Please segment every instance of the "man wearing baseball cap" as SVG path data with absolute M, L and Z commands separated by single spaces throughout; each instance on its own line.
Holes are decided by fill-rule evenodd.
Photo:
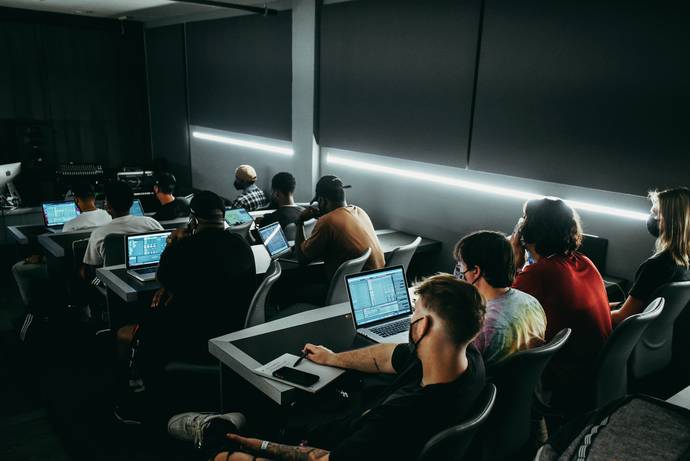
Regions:
M 235 172 L 234 188 L 243 192 L 231 203 L 232 208 L 244 208 L 248 211 L 252 211 L 267 207 L 269 205 L 269 201 L 265 193 L 255 184 L 257 177 L 255 169 L 249 165 L 240 165 Z
M 312 207 L 306 209 L 297 220 L 297 232 L 295 245 L 297 256 L 301 262 L 306 263 L 318 259 L 324 259 L 326 274 L 330 279 L 343 262 L 360 256 L 371 247 L 371 255 L 365 265 L 364 270 L 378 269 L 385 265 L 384 255 L 371 221 L 366 212 L 357 206 L 346 204 L 345 189 L 352 187 L 344 184 L 337 176 L 328 175 L 321 177 L 316 186 L 316 193 L 311 203 L 318 202 L 318 208 Z M 310 237 L 305 239 L 302 223 L 313 218 L 319 218 Z

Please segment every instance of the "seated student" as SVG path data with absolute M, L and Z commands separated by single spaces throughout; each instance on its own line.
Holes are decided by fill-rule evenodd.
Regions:
M 630 293 L 620 309 L 612 311 L 612 321 L 616 325 L 629 316 L 640 313 L 652 300 L 653 293 L 661 286 L 673 282 L 690 280 L 690 188 L 676 188 L 649 194 L 653 205 L 647 225 L 650 234 L 656 238 L 655 254 L 645 261 L 638 269 Z
M 257 179 L 256 171 L 249 165 L 240 165 L 235 172 L 234 188 L 243 192 L 229 205 L 233 208 L 244 208 L 248 211 L 252 211 L 267 207 L 269 205 L 269 201 L 264 192 L 255 184 Z
M 288 225 L 297 221 L 304 208 L 295 204 L 293 195 L 296 187 L 296 181 L 293 175 L 287 172 L 280 172 L 273 176 L 271 186 L 272 189 L 271 194 L 272 201 L 277 207 L 276 211 L 256 219 L 258 225 L 265 226 L 278 221 L 283 229 Z
M 163 172 L 156 175 L 154 179 L 153 191 L 156 197 L 161 204 L 161 208 L 154 214 L 153 218 L 158 221 L 166 221 L 189 216 L 189 207 L 186 201 L 181 198 L 177 198 L 173 195 L 175 191 L 176 179 L 172 173 Z
M 113 217 L 110 222 L 94 230 L 89 239 L 83 261 L 84 265 L 81 276 L 88 280 L 93 274 L 93 268 L 103 265 L 104 255 L 104 241 L 108 235 L 116 233 L 132 233 L 162 230 L 162 226 L 155 219 L 145 216 L 132 216 L 129 211 L 133 202 L 133 191 L 127 183 L 120 181 L 112 182 L 105 186 L 106 211 Z
M 295 244 L 296 254 L 300 262 L 307 263 L 317 259 L 323 259 L 329 280 L 343 262 L 361 256 L 367 249 L 371 248 L 371 255 L 364 266 L 364 270 L 383 268 L 385 264 L 384 254 L 370 219 L 364 210 L 356 206 L 347 204 L 344 189 L 349 188 L 338 177 L 329 175 L 321 177 L 316 186 L 316 194 L 311 202 L 318 202 L 318 209 L 311 207 L 302 212 L 297 221 L 297 232 Z M 305 239 L 302 223 L 313 218 L 318 218 L 310 238 Z
M 461 239 L 455 247 L 454 254 L 457 263 L 454 275 L 459 278 L 475 285 L 486 301 L 486 314 L 482 329 L 474 344 L 482 354 L 486 365 L 490 366 L 506 358 L 511 354 L 543 343 L 546 327 L 546 315 L 538 300 L 532 296 L 517 289 L 511 287 L 516 273 L 512 246 L 503 233 L 491 231 L 479 231 L 470 234 Z
M 80 211 L 79 215 L 65 223 L 62 230 L 64 232 L 74 231 L 87 228 L 96 227 L 109 223 L 112 219 L 108 212 L 96 207 L 96 200 L 94 188 L 91 184 L 85 183 L 78 184 L 73 187 L 74 200 Z
M 224 231 L 224 202 L 219 196 L 208 190 L 196 194 L 191 202 L 190 226 L 186 229 L 177 229 L 171 236 L 167 247 L 161 256 L 157 277 L 162 287 L 155 295 L 150 310 L 142 317 L 141 326 L 124 326 L 118 332 L 118 340 L 128 346 L 137 332 L 135 336 L 143 342 L 137 368 L 145 375 L 153 373 L 170 360 L 176 360 L 196 362 L 207 361 L 212 358 L 208 353 L 208 339 L 243 328 L 245 317 L 256 288 L 256 273 L 253 253 L 247 241 L 239 235 Z
M 428 440 L 440 431 L 460 422 L 466 417 L 485 385 L 485 371 L 481 356 L 471 344 L 481 327 L 485 309 L 484 302 L 476 288 L 446 273 L 428 277 L 415 288 L 417 299 L 409 333 L 409 344 L 381 344 L 337 354 L 321 346 L 307 344 L 304 349 L 313 362 L 368 373 L 398 374 L 395 381 L 373 406 L 355 409 L 347 416 L 326 423 L 315 414 L 311 428 L 288 428 L 285 442 L 293 445 L 287 445 L 238 436 L 237 426 L 244 418 L 238 414 L 222 415 L 187 413 L 175 416 L 168 422 L 168 432 L 176 438 L 188 441 L 197 440 L 201 446 L 213 454 L 211 460 L 246 460 L 261 459 L 284 460 L 414 460 Z M 228 441 L 212 435 L 230 433 Z
M 544 376 L 545 389 L 554 390 L 554 404 L 566 406 L 577 405 L 577 396 L 586 394 L 581 390 L 591 385 L 591 370 L 612 329 L 608 300 L 603 279 L 591 260 L 577 252 L 582 240 L 580 217 L 572 208 L 560 199 L 544 198 L 527 201 L 524 206 L 523 215 L 511 240 L 518 270 L 513 287 L 532 295 L 540 302 L 545 311 L 547 320 L 545 341 L 551 340 L 556 333 L 565 328 L 572 328 L 571 336 L 560 352 L 551 361 Z M 529 252 L 534 263 L 525 266 L 525 251 Z

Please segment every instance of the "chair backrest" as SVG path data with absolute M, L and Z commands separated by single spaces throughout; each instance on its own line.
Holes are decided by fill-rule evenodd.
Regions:
M 625 319 L 616 326 L 607 340 L 599 356 L 594 373 L 594 389 L 593 400 L 594 408 L 599 408 L 610 402 L 626 396 L 628 387 L 628 362 L 632 352 L 638 343 L 646 328 L 663 313 L 665 302 L 663 298 L 655 298 L 642 313 L 633 315 Z
M 194 194 L 193 193 L 183 197 L 183 199 L 187 204 L 188 206 L 191 205 L 191 202 L 194 196 Z
M 90 238 L 85 238 L 81 239 L 75 240 L 72 242 L 72 246 L 73 268 L 75 273 L 77 273 L 82 265 L 88 244 Z
M 257 289 L 251 301 L 246 317 L 244 325 L 245 328 L 265 323 L 266 316 L 265 315 L 266 302 L 271 289 L 280 277 L 282 273 L 282 269 L 280 264 L 277 260 L 273 260 L 270 264 L 264 279 Z
M 369 247 L 361 256 L 344 262 L 340 266 L 336 271 L 330 283 L 326 298 L 325 306 L 328 306 L 341 303 L 348 301 L 348 297 L 345 278 L 348 275 L 361 272 L 371 254 L 371 250 Z
M 296 232 L 297 228 L 295 223 L 289 223 L 284 229 L 285 236 L 288 241 L 292 241 L 296 240 Z
M 418 456 L 416 461 L 447 460 L 462 460 L 475 434 L 480 427 L 488 418 L 492 410 L 497 394 L 496 386 L 492 383 L 488 383 L 480 395 L 475 406 L 475 411 L 462 423 L 445 430 L 434 436 L 427 442 Z
M 634 378 L 638 379 L 664 369 L 671 363 L 674 325 L 677 318 L 690 302 L 690 281 L 667 284 L 661 287 L 655 292 L 654 297 L 662 297 L 665 301 L 663 313 L 647 327 L 632 354 L 630 362 L 631 374 Z
M 125 263 L 125 234 L 119 233 L 112 234 L 108 234 L 104 240 L 104 266 L 111 266 Z
M 227 227 L 226 231 L 237 234 L 241 236 L 247 240 L 249 240 L 249 232 L 251 225 L 253 221 L 249 221 L 249 222 L 241 224 Z
M 304 222 L 303 225 L 304 235 L 305 239 L 308 239 L 311 235 L 316 224 L 317 220 L 313 218 L 309 220 Z
M 414 241 L 409 244 L 395 248 L 388 257 L 386 263 L 386 267 L 391 267 L 401 265 L 403 266 L 406 274 L 407 274 L 409 265 L 414 254 L 418 246 L 422 239 L 418 236 Z
M 480 444 L 483 459 L 508 459 L 520 451 L 528 441 L 530 434 L 533 396 L 541 379 L 542 374 L 548 363 L 567 341 L 572 329 L 566 328 L 557 333 L 547 344 L 515 353 L 487 369 L 489 380 L 497 385 L 498 391 L 496 403 L 488 422 L 480 431 L 480 440 L 476 443 Z

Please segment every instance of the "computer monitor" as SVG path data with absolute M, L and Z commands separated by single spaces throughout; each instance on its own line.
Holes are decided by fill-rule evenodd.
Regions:
M 42 207 L 44 223 L 47 227 L 51 227 L 62 226 L 68 221 L 77 217 L 80 213 L 80 212 L 74 201 L 47 202 L 43 203 Z
M 136 216 L 143 216 L 144 212 L 141 203 L 142 202 L 138 199 L 134 199 L 133 203 L 130 209 L 130 214 Z
M 274 259 L 290 251 L 290 247 L 283 231 L 279 223 L 277 222 L 258 229 L 260 237 L 270 256 Z
M 21 170 L 21 163 L 19 162 L 13 163 L 0 165 L 0 194 L 4 192 L 5 186 L 9 185 L 10 191 L 10 195 L 14 195 L 16 194 L 13 190 L 13 186 L 9 184 L 20 174 Z
M 126 265 L 127 269 L 134 269 L 158 265 L 161 255 L 165 249 L 167 244 L 167 238 L 171 233 L 171 231 L 156 231 L 145 233 L 127 235 L 125 248 L 126 254 Z
M 346 282 L 356 328 L 362 328 L 384 320 L 412 314 L 412 305 L 410 300 L 403 266 L 395 266 L 346 276 Z
M 229 207 L 225 209 L 225 219 L 226 223 L 230 226 L 235 226 L 245 224 L 249 222 L 253 221 L 253 217 L 248 213 L 246 209 L 242 208 L 229 208 Z

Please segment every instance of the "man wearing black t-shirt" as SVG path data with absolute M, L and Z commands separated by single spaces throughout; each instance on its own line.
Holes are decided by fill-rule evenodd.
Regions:
M 176 179 L 173 174 L 164 172 L 156 175 L 153 188 L 154 194 L 161 204 L 161 208 L 156 212 L 153 218 L 158 221 L 166 221 L 173 220 L 177 218 L 189 216 L 189 206 L 185 200 L 181 198 L 177 198 L 173 195 L 175 191 Z
M 458 423 L 466 417 L 485 385 L 484 365 L 478 352 L 470 344 L 480 330 L 486 306 L 476 287 L 446 274 L 440 274 L 428 278 L 415 288 L 417 298 L 409 332 L 409 345 L 381 344 L 349 352 L 335 353 L 321 346 L 307 344 L 304 349 L 312 362 L 368 373 L 397 374 L 394 382 L 375 404 L 347 417 L 313 427 L 286 442 L 303 441 L 300 445 L 286 445 L 236 435 L 244 418 L 239 414 L 214 415 L 190 413 L 175 416 L 168 422 L 168 431 L 174 436 L 183 440 L 196 440 L 200 446 L 213 450 L 215 460 L 305 460 L 332 461 L 369 459 L 376 460 L 414 460 L 427 441 L 440 431 Z M 219 449 L 213 438 L 226 432 L 230 433 Z
M 296 181 L 293 175 L 287 172 L 280 172 L 273 176 L 271 184 L 271 201 L 278 207 L 275 211 L 260 218 L 257 218 L 257 225 L 265 226 L 278 221 L 283 229 L 288 225 L 297 221 L 304 208 L 295 204 L 293 195 L 296 187 Z

